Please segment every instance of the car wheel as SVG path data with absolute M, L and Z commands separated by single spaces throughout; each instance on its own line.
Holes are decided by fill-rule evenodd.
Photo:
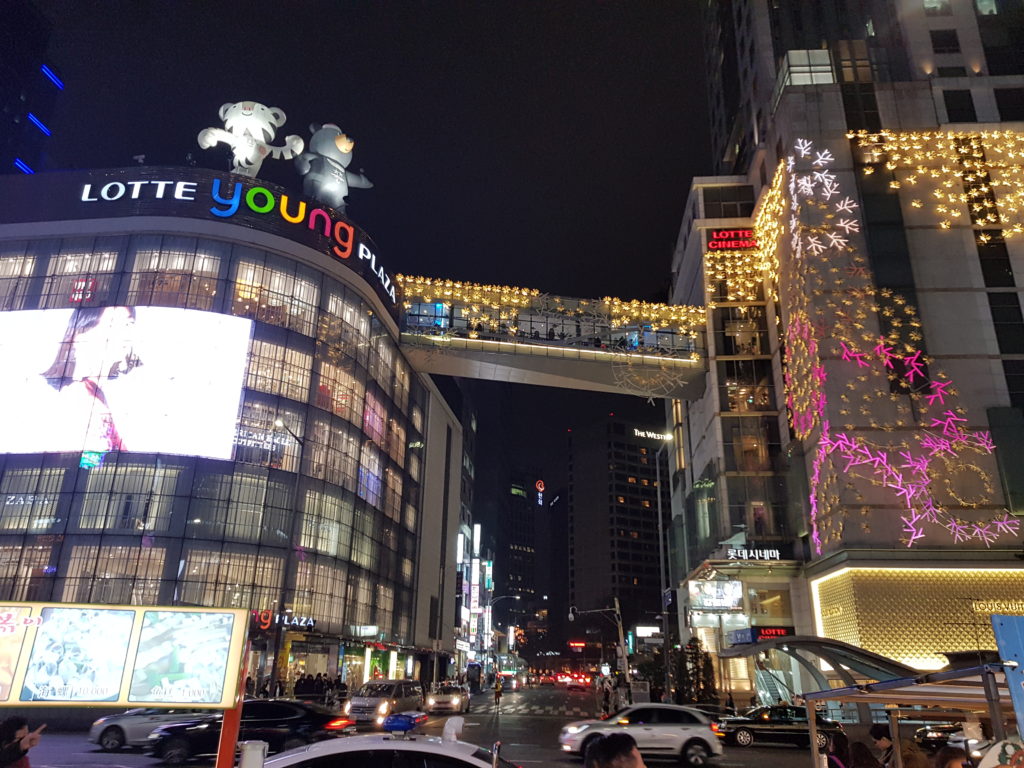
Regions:
M 161 757 L 164 762 L 171 765 L 180 765 L 186 762 L 191 756 L 190 746 L 185 738 L 172 738 L 166 742 L 161 751 Z
M 306 746 L 308 742 L 302 738 L 296 737 L 292 737 L 285 740 L 282 746 L 282 751 L 286 751 Z
M 745 728 L 740 728 L 735 733 L 733 739 L 735 744 L 742 747 L 749 747 L 753 744 L 754 740 L 753 732 Z
M 816 735 L 816 742 L 819 749 L 824 749 L 828 747 L 830 737 L 827 733 L 818 732 Z
M 99 738 L 99 743 L 102 749 L 106 751 L 116 751 L 122 748 L 125 744 L 125 735 L 123 731 L 120 727 L 107 727 L 101 734 Z
M 696 739 L 685 744 L 681 754 L 681 758 L 684 765 L 689 766 L 707 766 L 710 758 L 710 751 L 707 745 L 702 741 Z

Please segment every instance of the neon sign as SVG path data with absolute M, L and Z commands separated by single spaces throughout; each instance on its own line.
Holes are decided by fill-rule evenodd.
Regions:
M 166 179 L 118 180 L 105 183 L 83 183 L 79 197 L 80 202 L 94 204 L 114 203 L 118 201 L 141 201 L 156 200 L 210 203 L 209 213 L 221 219 L 229 219 L 243 212 L 256 213 L 258 217 L 267 216 L 287 226 L 297 225 L 325 239 L 329 246 L 325 252 L 336 260 L 348 263 L 352 258 L 361 265 L 358 269 L 370 271 L 379 283 L 380 291 L 393 305 L 397 304 L 395 283 L 370 246 L 357 236 L 356 228 L 327 206 L 314 206 L 303 199 L 296 199 L 284 192 L 248 182 L 233 180 L 223 183 L 220 178 L 213 178 L 208 189 L 203 181 L 186 181 Z
M 754 249 L 759 246 L 752 229 L 737 229 L 735 230 L 712 230 L 708 236 L 707 249 L 712 250 L 731 250 Z

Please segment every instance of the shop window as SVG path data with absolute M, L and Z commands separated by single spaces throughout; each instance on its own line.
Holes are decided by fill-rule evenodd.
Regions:
M 358 376 L 354 364 L 350 359 L 335 363 L 319 360 L 319 377 L 315 397 L 317 407 L 327 410 L 353 423 L 358 423 L 362 420 L 365 386 Z
M 235 461 L 281 469 L 291 472 L 297 472 L 301 447 L 299 441 L 303 439 L 304 427 L 304 418 L 298 411 L 266 402 L 248 394 L 242 408 L 235 439 Z M 284 423 L 284 427 L 277 427 L 276 422 L 280 418 Z
M 61 253 L 50 257 L 43 291 L 42 308 L 93 306 L 112 303 L 117 293 L 119 275 L 115 273 L 119 254 L 120 240 L 111 238 L 98 238 L 95 243 L 90 239 L 63 242 Z
M 332 422 L 325 418 L 315 418 L 310 424 L 306 439 L 305 470 L 310 476 L 319 478 L 354 491 L 357 487 L 358 467 L 361 437 L 347 424 Z
M 374 506 L 379 507 L 381 503 L 382 485 L 382 464 L 379 450 L 369 441 L 365 441 L 362 447 L 358 475 L 357 495 Z
M 386 410 L 382 403 L 375 394 L 367 392 L 366 397 L 363 418 L 363 431 L 380 446 L 384 445 Z
M 963 89 L 959 90 L 943 90 L 944 101 L 947 113 L 947 123 L 973 122 L 977 121 L 975 108 L 970 90 Z
M 163 547 L 100 546 L 73 546 L 60 599 L 64 602 L 76 603 L 154 605 L 160 602 L 160 586 L 166 552 Z
M 86 530 L 94 529 L 130 532 L 153 532 L 166 531 L 169 527 L 175 491 L 181 468 L 176 466 L 123 463 L 109 463 L 88 471 L 79 519 L 79 528 Z
M 0 599 L 16 601 L 48 601 L 52 599 L 51 589 L 54 579 L 52 575 L 56 572 L 56 564 L 52 563 L 53 553 L 51 546 L 25 546 L 17 544 L 8 546 L 0 546 Z
M 296 594 L 304 597 L 304 609 L 311 615 L 317 617 L 318 623 L 340 625 L 344 622 L 343 610 L 345 603 L 337 598 L 347 592 L 347 580 L 345 566 L 331 565 L 308 560 L 299 562 L 296 571 Z
M 765 618 L 788 620 L 792 618 L 791 603 L 788 589 L 777 589 L 753 587 L 748 587 L 748 599 L 750 611 L 750 615 Z
M 214 607 L 247 608 L 254 606 L 271 606 L 279 603 L 282 588 L 283 558 L 278 556 L 241 551 L 194 549 L 183 554 L 184 568 L 179 579 L 179 601 L 184 604 Z
M 24 253 L 24 244 L 9 243 L 0 245 L 0 311 L 23 309 L 30 284 L 30 279 L 33 274 L 36 260 L 34 256 Z
M 350 555 L 354 514 L 352 501 L 341 494 L 329 493 L 307 490 L 304 501 L 301 543 L 304 548 L 334 557 L 348 559 Z
M 246 384 L 248 388 L 279 395 L 305 402 L 308 398 L 313 355 L 270 342 L 254 339 L 251 343 Z
M 58 505 L 65 470 L 57 468 L 11 468 L 7 469 L 0 484 L 0 531 L 43 532 L 58 526 Z
M 219 250 L 227 251 L 227 246 L 199 241 L 194 238 L 171 236 L 147 235 L 134 238 L 131 245 L 132 273 L 127 302 L 132 305 L 155 305 L 212 310 L 218 291 L 218 278 L 221 261 Z
M 766 360 L 728 360 L 719 362 L 720 396 L 723 410 L 735 412 L 774 410 L 774 398 L 770 366 Z
M 312 336 L 316 326 L 319 289 L 314 281 L 296 275 L 284 268 L 275 268 L 253 260 L 243 259 L 236 266 L 232 310 L 233 314 L 284 327 Z
M 934 54 L 942 54 L 959 53 L 961 49 L 956 29 L 936 30 L 934 29 L 929 31 Z

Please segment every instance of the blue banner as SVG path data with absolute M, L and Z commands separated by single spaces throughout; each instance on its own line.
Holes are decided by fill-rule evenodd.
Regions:
M 1005 663 L 1004 672 L 1016 715 L 1018 733 L 1024 735 L 1024 616 L 991 615 L 991 620 L 1000 658 Z M 1015 665 L 1005 664 L 1014 661 Z

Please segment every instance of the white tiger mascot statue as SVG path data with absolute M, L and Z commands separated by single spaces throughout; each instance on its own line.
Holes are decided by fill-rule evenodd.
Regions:
M 271 146 L 267 143 L 274 140 L 277 128 L 285 124 L 286 116 L 282 109 L 248 101 L 221 105 L 219 112 L 220 119 L 224 122 L 224 128 L 206 128 L 199 133 L 198 140 L 200 148 L 209 149 L 219 143 L 225 143 L 231 147 L 233 154 L 232 172 L 256 178 L 265 158 L 269 155 L 275 159 L 292 159 L 303 152 L 304 140 L 296 135 L 285 136 L 285 146 Z

